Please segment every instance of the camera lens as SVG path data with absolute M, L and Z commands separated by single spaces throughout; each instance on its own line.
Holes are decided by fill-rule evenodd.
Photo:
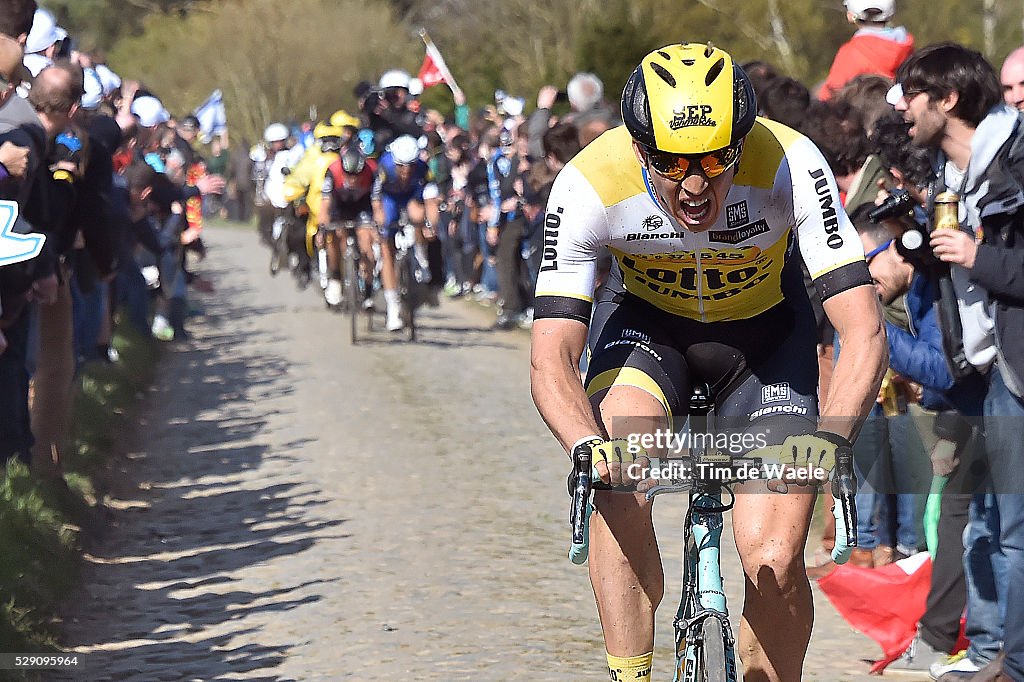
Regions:
M 911 250 L 918 250 L 924 244 L 923 233 L 918 230 L 907 230 L 901 237 L 901 241 L 904 247 Z

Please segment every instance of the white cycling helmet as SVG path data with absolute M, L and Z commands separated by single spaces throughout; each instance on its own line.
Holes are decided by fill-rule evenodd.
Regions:
M 380 79 L 378 85 L 379 89 L 396 88 L 403 88 L 408 90 L 410 86 L 410 77 L 408 73 L 404 71 L 395 69 L 385 72 Z
M 397 164 L 404 165 L 413 163 L 419 157 L 419 146 L 417 140 L 413 137 L 409 135 L 402 135 L 391 142 L 388 148 Z
M 273 123 L 266 128 L 264 134 L 264 139 L 266 143 L 280 142 L 288 139 L 289 135 L 289 130 L 283 123 Z

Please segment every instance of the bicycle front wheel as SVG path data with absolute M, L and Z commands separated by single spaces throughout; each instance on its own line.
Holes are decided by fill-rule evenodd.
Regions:
M 730 681 L 723 624 L 716 617 L 709 617 L 702 622 L 702 645 L 700 658 L 701 666 L 697 679 L 703 682 L 733 682 L 734 676 Z
M 415 313 L 418 301 L 415 299 L 419 293 L 417 287 L 421 286 L 416 282 L 415 275 L 416 266 L 415 257 L 410 254 L 405 263 L 405 271 L 406 285 L 403 290 L 402 305 L 403 314 L 406 319 L 408 338 L 409 342 L 416 342 Z
M 344 296 L 347 304 L 350 321 L 350 335 L 352 344 L 357 345 L 357 334 L 358 318 L 362 310 L 362 303 L 358 278 L 358 249 L 353 240 L 349 240 L 347 247 L 343 276 L 344 288 Z

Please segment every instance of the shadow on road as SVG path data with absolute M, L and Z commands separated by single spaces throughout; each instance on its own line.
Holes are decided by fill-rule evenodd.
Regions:
M 272 306 L 244 305 L 246 291 L 224 288 L 206 302 L 205 318 L 194 326 L 199 330 L 188 349 L 180 348 L 166 357 L 158 384 L 142 412 L 146 417 L 134 439 L 138 449 L 128 454 L 131 482 L 114 483 L 123 501 L 112 513 L 115 530 L 89 557 L 81 594 L 65 615 L 65 645 L 85 654 L 86 670 L 50 679 L 99 680 L 205 680 L 246 673 L 246 679 L 280 680 L 273 672 L 285 659 L 290 648 L 304 642 L 282 640 L 279 628 L 270 636 L 262 624 L 322 599 L 332 580 L 303 580 L 303 575 L 283 575 L 273 589 L 254 591 L 232 589 L 246 573 L 278 558 L 300 554 L 322 540 L 339 537 L 344 520 L 318 518 L 317 510 L 327 502 L 316 482 L 289 480 L 287 464 L 318 443 L 316 437 L 295 439 L 270 448 L 269 418 L 288 413 L 292 368 L 280 353 L 284 340 L 265 336 L 250 344 L 248 321 L 276 312 Z

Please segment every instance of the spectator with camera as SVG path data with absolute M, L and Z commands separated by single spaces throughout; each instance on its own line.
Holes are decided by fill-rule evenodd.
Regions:
M 382 150 L 394 139 L 403 135 L 409 135 L 418 139 L 423 133 L 423 118 L 409 106 L 413 99 L 410 92 L 411 78 L 404 70 L 392 69 L 384 73 L 379 80 L 377 89 L 368 91 L 361 103 L 361 109 L 367 116 L 370 128 L 374 134 L 376 150 Z
M 542 136 L 551 123 L 553 108 L 557 102 L 568 101 L 571 111 L 560 120 L 574 123 L 580 135 L 580 145 L 584 146 L 597 136 L 586 131 L 596 128 L 603 131 L 619 123 L 618 117 L 605 102 L 603 98 L 603 82 L 593 73 L 581 72 L 574 75 L 567 84 L 566 91 L 562 92 L 550 84 L 539 89 L 537 100 L 537 108 L 528 119 L 529 156 L 533 159 L 543 159 Z
M 929 191 L 932 199 L 947 189 L 959 195 L 959 229 L 933 229 L 929 242 L 938 260 L 949 265 L 963 331 L 952 339 L 950 328 L 944 328 L 944 343 L 954 376 L 965 375 L 972 368 L 987 378 L 983 411 L 993 495 L 973 499 L 966 539 L 968 565 L 986 564 L 991 570 L 969 575 L 968 636 L 972 638 L 968 658 L 986 667 L 976 673 L 949 673 L 942 679 L 995 680 L 1024 680 L 1024 493 L 1024 446 L 1018 427 L 1024 412 L 1024 282 L 1020 276 L 1024 266 L 1024 136 L 1017 111 L 1004 104 L 999 80 L 992 66 L 977 52 L 952 42 L 927 47 L 912 55 L 897 71 L 897 89 L 890 100 L 911 126 L 909 132 L 916 145 L 935 150 L 938 171 Z
M 961 617 L 966 601 L 962 538 L 973 491 L 977 485 L 972 459 L 983 456 L 984 445 L 966 417 L 980 416 L 985 381 L 975 372 L 955 384 L 948 369 L 935 312 L 934 262 L 926 238 L 925 190 L 932 172 L 927 150 L 911 145 L 907 125 L 898 114 L 891 113 L 877 122 L 871 139 L 881 162 L 893 179 L 891 194 L 871 212 L 871 218 L 890 228 L 891 234 L 860 231 L 869 255 L 891 237 L 893 241 L 868 263 L 883 300 L 902 295 L 909 320 L 906 330 L 887 320 L 891 367 L 922 387 L 920 402 L 930 419 L 918 422 L 919 426 L 930 426 L 936 441 L 931 448 L 932 473 L 945 479 L 936 531 L 931 584 L 917 637 L 900 659 L 891 665 L 897 669 L 930 672 L 934 678 L 951 671 L 969 672 L 978 669 L 966 658 L 949 655 L 959 638 Z M 904 458 L 908 453 L 899 452 L 893 455 Z M 933 440 L 922 432 L 923 440 Z

